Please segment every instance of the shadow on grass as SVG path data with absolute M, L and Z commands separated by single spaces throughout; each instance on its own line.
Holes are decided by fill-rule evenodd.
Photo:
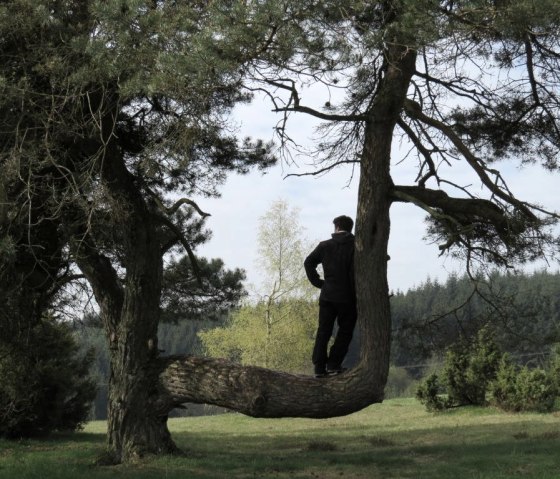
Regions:
M 322 477 L 327 478 L 339 476 L 373 478 L 380 477 L 456 479 L 460 477 L 506 478 L 519 477 L 560 478 L 560 459 L 557 453 L 560 446 L 560 435 L 553 431 L 530 433 L 520 439 L 519 432 L 531 429 L 529 422 L 504 426 L 486 425 L 424 429 L 396 434 L 364 434 L 363 429 L 348 428 L 343 431 L 327 432 L 320 437 L 316 434 L 291 434 L 249 435 L 238 434 L 226 435 L 199 433 L 182 433 L 175 435 L 178 444 L 191 452 L 189 461 L 201 473 L 190 477 L 206 478 L 285 477 L 301 478 Z
M 375 425 L 344 425 L 307 430 L 299 428 L 294 432 L 288 429 L 294 423 L 286 421 L 286 430 L 269 430 L 265 419 L 261 431 L 244 431 L 243 420 L 233 429 L 173 433 L 174 440 L 186 453 L 185 457 L 168 456 L 148 458 L 135 465 L 108 467 L 93 467 L 93 461 L 104 448 L 105 436 L 101 433 L 58 434 L 46 441 L 27 441 L 20 443 L 0 442 L 0 478 L 29 478 L 34 477 L 62 479 L 80 477 L 96 479 L 113 477 L 147 479 L 157 478 L 222 479 L 274 478 L 278 479 L 347 478 L 357 479 L 396 478 L 425 478 L 436 479 L 487 478 L 498 479 L 523 478 L 560 479 L 560 460 L 557 453 L 560 447 L 560 435 L 555 424 L 542 424 L 530 420 L 508 424 L 482 424 L 463 426 L 442 426 L 398 432 L 377 430 Z M 1 452 L 2 447 L 9 447 L 8 451 Z

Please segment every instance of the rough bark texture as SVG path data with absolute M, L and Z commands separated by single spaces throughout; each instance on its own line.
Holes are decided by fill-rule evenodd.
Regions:
M 186 402 L 209 403 L 229 408 L 254 417 L 304 417 L 321 418 L 345 415 L 354 412 L 383 399 L 383 387 L 372 387 L 371 381 L 364 377 L 364 369 L 357 368 L 341 375 L 318 379 L 306 376 L 297 376 L 256 367 L 244 367 L 221 360 L 188 356 L 163 358 L 160 361 L 160 380 L 164 392 L 162 397 L 167 397 L 164 408 L 168 405 Z
M 411 77 L 414 71 L 416 52 L 396 45 L 388 48 L 387 65 L 387 73 L 370 112 L 365 134 L 365 142 L 362 157 L 358 201 L 356 239 L 356 270 L 359 323 L 362 341 L 362 360 L 360 366 L 371 371 L 371 383 L 384 386 L 387 379 L 390 355 L 390 309 L 387 279 L 387 249 L 390 230 L 390 220 L 391 192 L 393 184 L 390 174 L 391 147 L 394 128 L 403 104 Z
M 394 127 L 403 104 L 414 67 L 416 55 L 414 51 L 395 46 L 390 48 L 387 64 L 387 74 L 379 92 L 378 99 L 369 112 L 364 149 L 362 155 L 356 237 L 356 264 L 359 322 L 362 341 L 362 356 L 358 367 L 344 374 L 326 379 L 295 376 L 254 367 L 242 367 L 220 360 L 191 357 L 172 357 L 159 359 L 162 411 L 183 402 L 210 403 L 226 407 L 254 417 L 311 417 L 318 418 L 345 415 L 382 400 L 389 366 L 390 346 L 390 313 L 387 277 L 387 246 L 390 228 L 389 211 L 391 205 L 393 184 L 390 175 L 390 154 Z
M 256 417 L 330 417 L 348 414 L 382 400 L 389 367 L 390 345 L 390 312 L 387 279 L 387 246 L 390 229 L 389 212 L 393 185 L 390 174 L 390 155 L 394 127 L 401 111 L 415 63 L 416 53 L 395 42 L 386 48 L 385 74 L 367 114 L 364 146 L 362 154 L 356 229 L 356 269 L 358 304 L 358 320 L 362 341 L 361 360 L 356 368 L 341 375 L 323 379 L 290 375 L 254 367 L 243 367 L 221 360 L 191 357 L 157 358 L 157 330 L 161 281 L 161 251 L 157 235 L 158 229 L 148 204 L 135 187 L 118 152 L 107 151 L 102 176 L 114 199 L 123 205 L 121 232 L 126 273 L 122 284 L 106 258 L 96 252 L 95 245 L 84 241 L 77 248 L 80 267 L 91 283 L 105 319 L 105 328 L 110 345 L 112 370 L 109 401 L 109 451 L 117 462 L 132 460 L 147 453 L 175 452 L 175 447 L 167 429 L 167 415 L 172 408 L 184 402 L 207 403 L 223 406 Z
M 111 369 L 108 404 L 108 451 L 111 462 L 119 463 L 133 460 L 148 453 L 168 453 L 177 451 L 167 428 L 167 411 L 163 415 L 155 405 L 158 395 L 158 380 L 154 373 L 153 365 L 157 356 L 157 331 L 159 319 L 163 263 L 159 223 L 155 217 L 152 205 L 144 199 L 127 168 L 122 154 L 110 140 L 112 133 L 107 133 L 104 160 L 100 168 L 101 177 L 114 202 L 119 205 L 113 234 L 122 239 L 120 244 L 122 265 L 126 272 L 123 279 L 119 277 L 109 258 L 103 255 L 85 225 L 74 245 L 76 261 L 91 285 L 101 310 L 109 348 Z M 112 132 L 111 115 L 106 115 L 102 131 Z

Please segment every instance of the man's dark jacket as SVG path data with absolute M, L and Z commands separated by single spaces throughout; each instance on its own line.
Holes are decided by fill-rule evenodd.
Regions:
M 320 300 L 341 303 L 356 302 L 354 275 L 354 247 L 355 239 L 354 235 L 348 232 L 338 232 L 333 234 L 331 239 L 321 242 L 305 260 L 304 265 L 308 279 L 315 286 L 321 289 Z M 324 280 L 321 279 L 317 271 L 317 267 L 320 263 L 323 267 Z

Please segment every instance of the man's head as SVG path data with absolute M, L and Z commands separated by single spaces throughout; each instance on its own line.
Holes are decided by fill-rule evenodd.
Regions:
M 343 215 L 335 218 L 334 217 L 333 223 L 335 227 L 335 231 L 342 231 L 351 232 L 354 224 L 353 220 L 350 217 Z

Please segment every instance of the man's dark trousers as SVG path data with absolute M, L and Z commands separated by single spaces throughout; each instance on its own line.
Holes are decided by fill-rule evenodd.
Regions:
M 355 302 L 345 302 L 343 303 L 319 300 L 319 324 L 312 359 L 314 365 L 315 373 L 319 373 L 324 372 L 325 368 L 330 369 L 334 369 L 339 368 L 348 350 L 352 337 L 357 317 L 356 306 Z M 335 321 L 338 323 L 338 331 L 334 342 L 327 356 L 328 344 L 333 332 Z

